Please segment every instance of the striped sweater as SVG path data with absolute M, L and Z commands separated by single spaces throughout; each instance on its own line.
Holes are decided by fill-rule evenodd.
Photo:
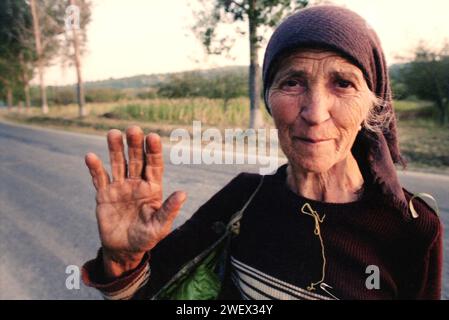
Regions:
M 281 166 L 274 175 L 265 176 L 263 185 L 243 214 L 239 234 L 231 243 L 231 272 L 223 284 L 219 299 L 436 299 L 440 298 L 442 263 L 442 229 L 438 218 L 431 208 L 419 199 L 412 200 L 419 215 L 418 219 L 406 219 L 392 206 L 384 201 L 380 193 L 374 186 L 366 188 L 363 196 L 359 201 L 350 203 L 326 203 L 304 198 L 292 192 L 286 185 L 286 166 Z M 239 175 L 201 207 L 185 224 L 176 229 L 147 254 L 137 268 L 110 282 L 104 280 L 100 248 L 97 258 L 86 263 L 83 267 L 82 274 L 84 283 L 101 291 L 106 299 L 147 299 L 157 292 L 183 265 L 215 241 L 219 236 L 212 226 L 218 221 L 226 223 L 234 212 L 241 208 L 257 186 L 260 179 L 259 175 L 243 173 Z M 407 201 L 412 195 L 404 190 Z

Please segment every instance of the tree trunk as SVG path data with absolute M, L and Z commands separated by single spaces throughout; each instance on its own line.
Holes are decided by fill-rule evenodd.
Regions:
M 447 126 L 449 123 L 449 103 L 446 103 L 441 109 L 442 118 L 441 121 L 442 126 Z
M 30 0 L 31 11 L 33 20 L 33 26 L 35 41 L 36 51 L 38 59 L 38 69 L 40 86 L 41 100 L 42 112 L 47 115 L 48 111 L 48 106 L 47 102 L 46 89 L 44 79 L 44 67 L 41 42 L 41 37 L 39 25 L 39 18 L 37 14 L 36 5 L 35 0 Z
M 74 53 L 74 57 L 77 75 L 77 100 L 79 107 L 79 116 L 82 117 L 86 116 L 87 113 L 85 107 L 85 99 L 83 82 L 82 77 L 82 71 L 80 53 L 79 46 L 79 42 L 77 30 L 77 26 L 72 26 L 73 38 Z M 70 0 L 70 5 L 75 5 L 75 0 Z
M 249 127 L 253 129 L 259 128 L 263 126 L 263 122 L 262 115 L 260 111 L 260 68 L 258 58 L 258 50 L 257 27 L 257 23 L 255 13 L 255 5 L 256 0 L 249 0 L 249 7 L 248 15 L 249 25 L 250 62 L 249 73 L 249 83 L 250 105 L 250 120 Z
M 11 111 L 13 104 L 13 94 L 12 89 L 9 85 L 7 88 L 7 99 L 8 111 Z
M 30 93 L 29 83 L 27 82 L 25 82 L 24 87 L 25 100 L 26 106 L 26 112 L 29 113 L 30 111 L 31 104 Z
M 29 81 L 27 71 L 27 66 L 24 60 L 23 56 L 23 52 L 21 52 L 19 57 L 20 63 L 22 67 L 22 79 L 23 87 L 25 98 L 26 111 L 29 112 L 30 108 L 30 96 Z
M 444 98 L 440 97 L 438 97 L 434 102 L 438 110 L 438 114 L 439 116 L 438 121 L 441 126 L 445 126 L 448 123 L 449 119 L 449 103 L 445 103 Z

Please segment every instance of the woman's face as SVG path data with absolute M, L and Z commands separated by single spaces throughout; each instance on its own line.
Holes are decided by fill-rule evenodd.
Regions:
M 374 100 L 360 69 L 332 51 L 314 50 L 305 50 L 293 54 L 281 61 L 275 74 L 273 82 L 268 94 L 268 102 L 271 108 L 273 118 L 277 128 L 281 147 L 289 160 L 294 166 L 298 165 L 305 170 L 311 172 L 325 172 L 348 156 L 358 131 Z

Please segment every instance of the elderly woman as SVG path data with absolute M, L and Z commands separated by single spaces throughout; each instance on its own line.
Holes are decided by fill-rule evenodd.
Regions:
M 421 200 L 413 200 L 418 217 L 410 213 L 411 194 L 400 186 L 393 163 L 403 163 L 398 147 L 390 87 L 385 59 L 377 35 L 364 20 L 352 11 L 334 6 L 320 6 L 303 10 L 289 17 L 276 30 L 270 40 L 264 57 L 263 76 L 265 102 L 277 128 L 282 149 L 289 162 L 272 175 L 240 174 L 199 209 L 183 226 L 171 232 L 171 225 L 186 198 L 183 192 L 175 192 L 164 203 L 162 197 L 162 151 L 159 137 L 153 133 L 145 137 L 139 127 L 130 127 L 126 133 L 130 159 L 126 165 L 121 131 L 113 130 L 107 134 L 112 170 L 112 183 L 98 156 L 90 153 L 85 158 L 97 191 L 97 217 L 102 245 L 95 260 L 87 262 L 83 268 L 83 281 L 100 290 L 107 299 L 150 298 L 185 264 L 217 239 L 217 233 L 213 227 L 218 220 L 227 224 L 232 214 L 246 205 L 238 236 L 233 238 L 230 249 L 231 272 L 224 281 L 219 298 L 231 299 L 436 299 L 440 297 L 442 261 L 442 232 L 439 220 L 434 211 Z

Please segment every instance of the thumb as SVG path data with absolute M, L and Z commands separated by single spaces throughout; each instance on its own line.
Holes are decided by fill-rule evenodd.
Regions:
M 176 191 L 169 196 L 165 201 L 160 209 L 156 212 L 154 216 L 161 225 L 168 223 L 172 223 L 175 218 L 179 212 L 185 201 L 187 197 L 186 193 L 182 191 Z

